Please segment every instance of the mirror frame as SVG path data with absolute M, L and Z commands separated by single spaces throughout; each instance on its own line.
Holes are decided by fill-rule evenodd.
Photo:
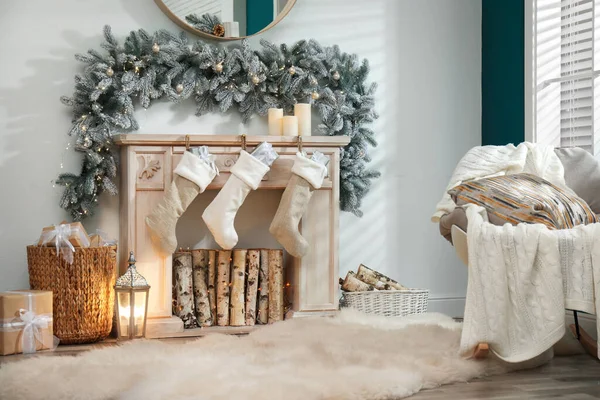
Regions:
M 189 32 L 198 36 L 218 41 L 229 41 L 240 40 L 260 34 L 270 29 L 279 23 L 284 18 L 285 18 L 295 4 L 297 0 L 288 0 L 282 11 L 277 16 L 271 23 L 259 31 L 251 35 L 235 37 L 220 37 L 209 34 L 193 27 L 173 13 L 165 4 L 162 0 L 155 0 L 155 2 L 164 14 L 165 14 L 180 27 Z

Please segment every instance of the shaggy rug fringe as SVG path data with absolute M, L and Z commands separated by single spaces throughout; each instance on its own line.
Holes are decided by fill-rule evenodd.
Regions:
M 151 340 L 132 341 L 118 346 L 89 351 L 77 356 L 37 357 L 3 365 L 0 369 L 0 398 L 14 400 L 28 399 L 61 400 L 71 399 L 168 400 L 248 400 L 252 399 L 269 400 L 348 400 L 397 399 L 409 396 L 423 389 L 507 371 L 507 366 L 495 361 L 474 361 L 462 359 L 458 354 L 461 326 L 449 317 L 434 313 L 402 318 L 385 318 L 365 315 L 345 309 L 337 318 L 298 318 L 263 327 L 247 336 L 238 337 L 214 334 L 185 344 Z M 515 366 L 521 368 L 536 365 L 546 360 L 535 360 L 534 364 Z

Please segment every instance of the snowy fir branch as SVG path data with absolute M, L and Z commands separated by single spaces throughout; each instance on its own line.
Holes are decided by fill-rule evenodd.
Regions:
M 195 28 L 203 32 L 213 35 L 218 36 L 222 36 L 222 34 L 216 34 L 221 32 L 215 32 L 215 28 L 220 29 L 224 32 L 223 24 L 218 16 L 210 13 L 206 13 L 200 16 L 196 14 L 190 14 L 185 16 L 186 22 Z
M 368 125 L 377 117 L 374 107 L 375 84 L 366 84 L 369 68 L 367 60 L 360 62 L 357 56 L 344 53 L 337 46 L 323 47 L 314 40 L 302 40 L 292 46 L 273 44 L 262 39 L 260 50 L 251 50 L 246 40 L 236 47 L 222 47 L 200 41 L 189 43 L 185 33 L 175 35 L 163 29 L 152 34 L 142 30 L 132 31 L 121 45 L 115 38 L 107 25 L 104 30 L 103 53 L 93 50 L 75 57 L 86 65 L 83 72 L 75 76 L 75 89 L 72 97 L 62 97 L 60 101 L 72 108 L 73 118 L 69 134 L 75 137 L 75 150 L 83 154 L 81 174 L 62 173 L 55 183 L 65 187 L 59 205 L 69 212 L 75 221 L 93 215 L 100 193 L 116 194 L 117 150 L 112 138 L 115 134 L 134 131 L 140 127 L 134 117 L 134 107 L 138 104 L 147 109 L 154 100 L 167 99 L 177 103 L 191 97 L 196 103 L 196 114 L 200 116 L 218 110 L 224 112 L 232 108 L 239 110 L 245 123 L 254 115 L 264 116 L 270 107 L 282 108 L 290 115 L 296 102 L 312 103 L 322 119 L 317 131 L 324 135 L 345 135 L 351 138 L 350 144 L 343 149 L 340 167 L 340 208 L 361 216 L 361 202 L 379 172 L 367 168 L 369 146 L 376 146 L 375 133 Z

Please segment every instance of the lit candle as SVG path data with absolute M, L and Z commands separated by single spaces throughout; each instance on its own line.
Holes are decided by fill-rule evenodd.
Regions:
M 286 136 L 298 136 L 298 118 L 295 116 L 284 116 L 283 119 L 283 135 Z
M 268 111 L 268 123 L 269 135 L 282 136 L 282 127 L 283 109 L 271 108 Z
M 303 103 L 298 103 L 294 105 L 294 113 L 298 120 L 298 132 L 299 136 L 311 136 L 311 105 Z

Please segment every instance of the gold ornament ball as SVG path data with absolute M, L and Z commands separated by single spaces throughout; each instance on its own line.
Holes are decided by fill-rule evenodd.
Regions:
M 252 77 L 252 82 L 256 85 L 260 83 L 260 78 L 258 76 L 254 75 Z
M 332 75 L 333 79 L 337 81 L 338 80 L 340 79 L 340 75 L 338 71 L 334 71 Z
M 152 51 L 155 53 L 158 53 L 160 50 L 160 46 L 156 43 L 154 43 L 152 47 Z
M 320 96 L 318 92 L 313 92 L 311 96 L 313 100 L 318 100 Z
M 295 68 L 296 67 L 292 66 L 288 69 L 288 71 L 290 75 L 294 75 L 296 72 Z
M 181 93 L 182 92 L 184 88 L 182 84 L 178 84 L 177 83 L 176 88 L 177 93 Z
M 223 71 L 223 67 L 222 63 L 219 63 L 214 66 L 214 70 L 219 73 Z
M 114 70 L 110 67 L 106 70 L 106 74 L 108 77 L 112 77 L 114 74 Z
M 81 128 L 81 130 L 85 132 L 86 130 L 87 132 L 87 126 L 86 125 L 82 125 Z

